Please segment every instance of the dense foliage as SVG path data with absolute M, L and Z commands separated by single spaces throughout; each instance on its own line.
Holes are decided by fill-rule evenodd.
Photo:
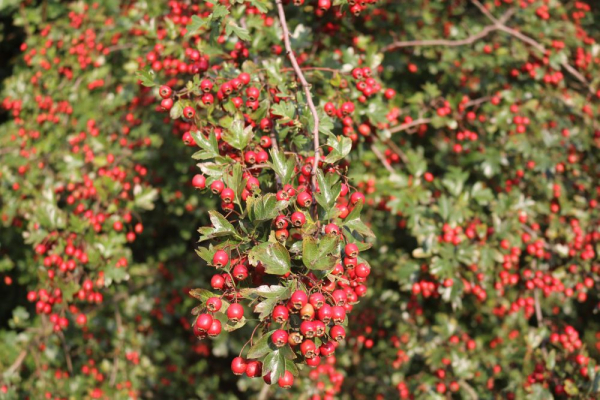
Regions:
M 133 398 L 470 398 L 596 398 L 600 392 L 600 298 L 600 161 L 600 35 L 591 2 L 547 0 L 417 0 L 409 2 L 389 0 L 241 0 L 108 2 L 11 2 L 1 5 L 3 45 L 23 39 L 18 56 L 4 60 L 0 141 L 0 266 L 2 302 L 0 306 L 0 399 Z

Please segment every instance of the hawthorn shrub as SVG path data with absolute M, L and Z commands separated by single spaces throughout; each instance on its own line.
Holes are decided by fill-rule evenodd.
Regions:
M 600 350 L 599 302 L 600 180 L 600 47 L 592 2 L 543 0 L 376 1 L 342 0 L 215 0 L 196 2 L 8 2 L 1 11 L 23 43 L 3 87 L 0 173 L 2 306 L 0 398 L 260 398 L 471 398 L 541 399 L 596 398 L 600 390 L 597 362 Z

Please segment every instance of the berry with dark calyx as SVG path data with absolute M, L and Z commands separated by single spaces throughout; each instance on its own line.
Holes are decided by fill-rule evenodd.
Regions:
M 315 343 L 311 340 L 307 339 L 300 345 L 300 349 L 302 354 L 305 358 L 309 359 L 315 356 L 316 354 L 316 347 Z
M 282 323 L 286 322 L 289 318 L 289 312 L 286 306 L 278 305 L 273 310 L 271 315 L 272 315 L 273 320 L 278 323 Z
M 287 370 L 286 370 L 284 374 L 278 380 L 278 384 L 281 388 L 288 389 L 292 386 L 294 382 L 294 378 L 291 372 Z
M 226 266 L 229 261 L 229 255 L 223 250 L 219 250 L 217 251 L 216 251 L 213 257 L 213 262 L 212 262 L 215 267 L 220 268 Z
M 276 347 L 282 347 L 287 344 L 288 340 L 288 336 L 289 336 L 287 331 L 281 329 L 277 329 L 279 330 L 274 331 L 271 337 L 271 339 L 273 343 Z
M 329 335 L 332 339 L 336 341 L 340 341 L 344 339 L 346 335 L 345 329 L 342 326 L 338 325 L 333 325 L 330 330 Z
M 170 98 L 173 92 L 171 88 L 171 87 L 164 85 L 159 88 L 159 95 L 164 99 Z
M 235 357 L 232 361 L 231 366 L 232 372 L 236 375 L 241 375 L 245 373 L 247 368 L 247 362 L 241 357 Z
M 221 322 L 217 319 L 213 319 L 212 323 L 210 327 L 207 331 L 208 336 L 212 338 L 216 337 L 220 334 L 222 330 L 222 326 Z
M 308 300 L 311 305 L 317 310 L 319 310 L 325 303 L 325 298 L 322 293 L 315 292 L 310 295 Z
M 192 184 L 195 188 L 200 189 L 205 189 L 206 185 L 206 179 L 203 175 L 199 174 L 195 174 L 192 180 Z
M 217 180 L 213 182 L 212 182 L 210 186 L 210 188 L 213 194 L 219 194 L 223 191 L 224 187 L 224 183 L 221 181 Z
M 293 225 L 298 228 L 298 227 L 302 227 L 305 223 L 306 221 L 306 217 L 304 213 L 299 211 L 295 211 L 291 216 L 291 220 Z
M 340 229 L 339 228 L 336 224 L 332 223 L 330 223 L 326 225 L 324 230 L 326 234 L 332 234 L 337 235 L 340 233 Z
M 213 321 L 213 317 L 211 315 L 207 314 L 199 314 L 196 320 L 195 328 L 199 330 L 206 331 L 208 331 Z
M 290 300 L 296 310 L 300 310 L 301 309 L 306 305 L 308 301 L 308 297 L 306 293 L 304 291 L 298 290 L 292 294 Z
M 235 198 L 235 194 L 233 190 L 230 188 L 226 188 L 224 189 L 223 189 L 220 195 L 221 198 L 224 203 L 228 204 L 232 203 Z
M 312 204 L 312 198 L 311 194 L 305 191 L 298 194 L 297 199 L 297 203 L 299 207 L 306 208 L 310 207 Z
M 355 258 L 358 256 L 359 252 L 357 245 L 353 243 L 349 243 L 345 246 L 344 251 L 345 253 L 348 257 Z
M 188 119 L 192 119 L 195 115 L 195 111 L 193 107 L 189 106 L 185 106 L 183 110 L 183 116 Z
M 206 302 L 207 309 L 211 312 L 217 312 L 221 309 L 222 305 L 222 301 L 220 298 L 216 297 L 210 297 Z
M 243 317 L 244 313 L 243 307 L 238 303 L 232 303 L 227 310 L 226 314 L 228 318 L 231 322 L 235 324 L 239 322 Z

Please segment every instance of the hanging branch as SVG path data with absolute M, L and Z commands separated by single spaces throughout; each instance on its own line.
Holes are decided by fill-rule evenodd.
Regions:
M 314 159 L 312 171 L 313 177 L 313 185 L 316 189 L 316 181 L 315 176 L 317 170 L 320 157 L 319 126 L 319 117 L 311 95 L 310 89 L 311 85 L 307 81 L 298 63 L 291 46 L 290 35 L 282 2 L 281 0 L 276 0 L 279 18 L 283 33 L 283 38 L 286 52 L 294 71 L 304 90 L 307 104 L 312 115 L 314 124 L 313 129 Z

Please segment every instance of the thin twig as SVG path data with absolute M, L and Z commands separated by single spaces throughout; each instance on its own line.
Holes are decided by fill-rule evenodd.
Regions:
M 477 41 L 484 38 L 493 32 L 501 29 L 499 25 L 494 24 L 485 27 L 478 33 L 470 36 L 464 39 L 455 40 L 441 39 L 422 40 L 402 41 L 396 41 L 384 47 L 381 51 L 386 52 L 402 48 L 410 47 L 433 46 L 443 46 L 450 47 L 468 45 L 472 44 Z M 506 22 L 514 13 L 515 9 L 510 9 L 501 17 L 500 21 Z
M 391 134 L 407 130 L 413 127 L 420 125 L 427 124 L 431 122 L 431 118 L 420 118 L 415 120 L 408 123 L 401 124 L 389 129 L 389 131 Z
M 268 398 L 268 394 L 270 386 L 269 385 L 265 383 L 258 395 L 257 400 L 267 400 Z
M 12 374 L 18 370 L 26 358 L 26 357 L 28 353 L 27 349 L 23 349 L 19 354 L 12 365 L 6 370 L 5 374 L 8 376 L 12 375 Z
M 548 52 L 544 45 L 543 45 L 534 39 L 522 33 L 515 29 L 508 27 L 502 19 L 498 20 L 489 12 L 486 7 L 481 4 L 479 0 L 472 0 L 473 4 L 489 19 L 493 22 L 498 29 L 516 38 L 529 45 L 541 53 L 546 56 Z M 590 93 L 595 94 L 593 89 L 585 77 L 571 65 L 568 62 L 564 61 L 560 65 L 579 81 L 585 85 Z
M 389 163 L 385 157 L 379 150 L 375 145 L 371 145 L 371 149 L 373 152 L 382 163 L 384 166 L 390 173 L 391 174 L 395 173 L 394 169 L 393 168 Z
M 468 393 L 472 400 L 477 400 L 479 399 L 478 395 L 471 385 L 469 385 L 466 381 L 461 379 L 461 380 L 458 382 L 461 387 Z
M 287 55 L 298 79 L 299 79 L 304 91 L 308 107 L 312 115 L 314 124 L 313 129 L 314 158 L 312 174 L 313 174 L 313 186 L 316 191 L 316 174 L 320 157 L 319 126 L 319 117 L 310 92 L 310 85 L 307 81 L 298 63 L 291 46 L 290 35 L 286 19 L 284 8 L 281 0 L 276 0 L 280 23 L 283 33 L 283 39 Z

